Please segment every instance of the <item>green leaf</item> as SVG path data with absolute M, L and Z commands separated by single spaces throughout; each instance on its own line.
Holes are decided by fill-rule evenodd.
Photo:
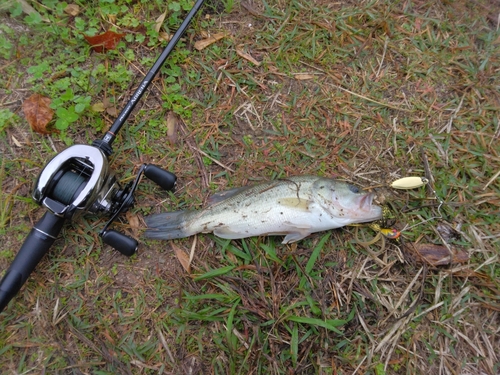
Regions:
M 290 347 L 292 362 L 293 366 L 296 367 L 298 359 L 298 346 L 299 342 L 298 331 L 298 325 L 294 323 L 292 330 L 292 334 L 290 343 Z
M 181 7 L 179 3 L 177 2 L 173 2 L 168 5 L 169 10 L 171 10 L 175 12 L 176 12 L 180 11 Z
M 329 239 L 330 235 L 330 233 L 326 234 L 328 235 L 323 236 L 314 249 L 306 265 L 305 270 L 306 273 L 309 274 L 313 268 L 316 261 L 327 240 Z
M 23 13 L 22 6 L 20 2 L 14 2 L 14 3 L 10 9 L 9 10 L 12 17 L 17 17 Z
M 268 245 L 263 243 L 262 242 L 260 246 L 269 257 L 269 258 L 278 263 L 281 263 L 281 261 L 277 256 L 276 251 L 273 245 Z
M 60 96 L 60 98 L 64 101 L 69 101 L 73 99 L 74 98 L 74 94 L 72 89 L 70 88 L 68 88 L 65 93 Z
M 1 57 L 5 59 L 10 59 L 11 55 L 13 51 L 13 44 L 6 38 L 2 35 L 0 33 L 0 57 Z
M 290 316 L 285 319 L 287 320 L 299 323 L 308 324 L 314 326 L 321 327 L 335 332 L 342 335 L 342 332 L 335 327 L 342 326 L 348 322 L 345 320 L 327 320 L 325 321 L 320 319 L 314 318 L 294 316 Z
M 75 112 L 78 113 L 82 113 L 86 108 L 86 104 L 84 103 L 79 103 L 75 105 Z
M 69 126 L 69 122 L 62 118 L 58 118 L 55 123 L 56 130 L 57 129 L 62 130 L 66 130 Z
M 17 117 L 14 113 L 7 109 L 0 109 L 0 131 L 3 131 L 9 124 L 13 123 L 13 120 Z
M 42 22 L 42 18 L 39 13 L 35 12 L 33 12 L 24 18 L 24 20 L 25 22 L 30 25 L 34 25 L 39 24 Z
M 28 73 L 33 74 L 34 78 L 36 78 L 37 79 L 42 77 L 44 72 L 46 72 L 49 68 L 49 63 L 46 61 L 38 65 L 32 66 L 29 68 L 27 70 Z
M 70 107 L 70 109 L 67 109 L 63 107 L 58 107 L 56 110 L 56 115 L 61 119 L 69 123 L 73 122 L 77 120 L 78 120 L 79 116 L 77 113 L 75 113 L 74 107 Z
M 227 327 L 226 336 L 227 334 L 227 341 L 230 345 L 232 343 L 231 339 L 233 335 L 233 323 L 237 308 L 240 302 L 240 299 L 238 298 L 233 305 L 233 306 L 228 316 L 226 327 Z
M 210 271 L 195 278 L 193 279 L 196 281 L 208 279 L 220 276 L 225 274 L 229 272 L 235 268 L 235 266 L 227 266 L 221 268 Z

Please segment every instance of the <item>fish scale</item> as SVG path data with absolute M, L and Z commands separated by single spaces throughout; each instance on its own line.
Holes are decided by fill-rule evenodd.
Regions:
M 265 235 L 285 235 L 283 243 L 295 242 L 313 233 L 336 228 L 353 223 L 360 223 L 380 219 L 382 215 L 381 208 L 372 204 L 373 193 L 360 192 L 356 186 L 338 180 L 313 176 L 295 176 L 288 178 L 266 182 L 256 185 L 233 189 L 216 194 L 209 199 L 210 204 L 206 208 L 197 211 L 191 210 L 155 214 L 144 218 L 149 229 L 144 233 L 148 238 L 165 239 L 174 239 L 187 237 L 199 233 L 213 233 L 221 238 L 234 239 Z

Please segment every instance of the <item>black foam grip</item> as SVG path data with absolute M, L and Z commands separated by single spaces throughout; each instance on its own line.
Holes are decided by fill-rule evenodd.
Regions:
M 64 219 L 53 214 L 47 211 L 30 232 L 14 260 L 6 272 L 0 283 L 0 312 L 7 306 L 9 302 L 17 293 L 26 281 L 33 270 L 47 252 L 57 237 L 64 223 Z
M 144 174 L 150 179 L 158 185 L 165 190 L 170 191 L 174 189 L 176 180 L 176 176 L 172 173 L 164 170 L 156 165 L 148 164 L 144 170 Z
M 107 230 L 102 234 L 102 238 L 103 242 L 117 250 L 124 255 L 128 256 L 132 256 L 137 250 L 138 246 L 138 242 L 134 239 L 114 230 Z

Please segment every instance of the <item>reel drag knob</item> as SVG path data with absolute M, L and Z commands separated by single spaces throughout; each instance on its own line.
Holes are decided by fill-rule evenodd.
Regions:
M 138 242 L 134 239 L 121 233 L 114 230 L 106 230 L 101 236 L 104 243 L 112 247 L 124 255 L 129 257 L 135 254 L 137 250 L 138 246 Z
M 176 181 L 176 176 L 172 173 L 164 170 L 156 165 L 149 164 L 145 167 L 144 172 L 145 176 L 147 177 L 158 185 L 163 189 L 167 191 L 171 191 L 174 189 Z

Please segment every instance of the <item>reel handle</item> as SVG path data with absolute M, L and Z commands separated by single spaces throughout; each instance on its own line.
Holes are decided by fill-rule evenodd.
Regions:
M 157 166 L 152 164 L 147 164 L 144 170 L 144 175 L 161 187 L 163 189 L 167 191 L 173 191 L 175 186 L 176 180 L 176 176 L 172 173 L 165 170 Z
M 124 255 L 129 257 L 135 254 L 137 250 L 138 246 L 138 242 L 134 239 L 119 232 L 114 230 L 105 230 L 101 235 L 102 241 Z
M 0 313 L 4 309 L 21 288 L 33 270 L 47 252 L 57 237 L 61 230 L 64 223 L 65 219 L 55 215 L 48 210 L 39 221 L 35 225 L 30 232 L 14 260 L 6 272 L 0 283 Z

